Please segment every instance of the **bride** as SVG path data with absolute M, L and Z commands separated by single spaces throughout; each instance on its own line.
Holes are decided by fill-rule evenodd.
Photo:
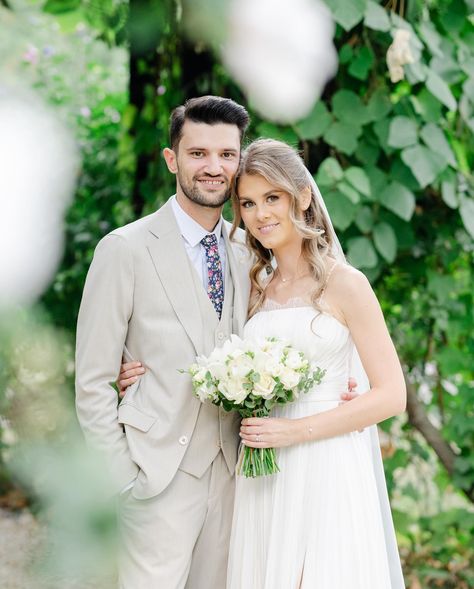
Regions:
M 399 589 L 404 587 L 381 471 L 367 438 L 375 432 L 360 431 L 403 411 L 405 407 L 406 393 L 402 370 L 373 290 L 364 275 L 346 263 L 323 201 L 315 183 L 296 152 L 286 144 L 271 140 L 258 140 L 250 145 L 243 154 L 234 197 L 235 227 L 243 220 L 247 231 L 247 242 L 257 258 L 251 272 L 252 287 L 249 316 L 244 332 L 244 338 L 274 336 L 285 339 L 308 354 L 316 364 L 327 370 L 323 382 L 294 403 L 275 409 L 270 419 L 253 418 L 243 419 L 240 433 L 242 444 L 255 448 L 278 447 L 278 462 L 281 472 L 274 476 L 251 479 L 237 477 L 236 493 L 228 572 L 228 589 Z M 369 391 L 348 403 L 339 406 L 339 392 L 351 373 L 363 384 L 365 375 L 356 373 L 359 356 L 370 383 Z M 262 280 L 266 267 L 271 275 Z
M 279 474 L 251 479 L 237 477 L 235 502 L 226 589 L 404 589 L 404 585 L 386 489 L 375 424 L 405 410 L 406 392 L 402 370 L 374 292 L 365 276 L 347 263 L 316 184 L 295 150 L 280 141 L 261 139 L 250 144 L 243 154 L 233 199 L 236 228 L 243 220 L 247 233 L 247 242 L 256 257 L 251 273 L 252 292 L 244 338 L 272 336 L 287 340 L 297 349 L 304 351 L 326 373 L 322 383 L 293 403 L 273 409 L 272 417 L 243 419 L 240 432 L 242 444 L 255 448 L 277 447 Z M 350 402 L 340 405 L 340 391 L 345 389 L 350 374 L 356 378 L 360 390 L 367 391 Z

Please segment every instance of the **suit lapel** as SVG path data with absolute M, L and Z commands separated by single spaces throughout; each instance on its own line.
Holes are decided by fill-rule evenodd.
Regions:
M 196 294 L 190 262 L 169 200 L 157 213 L 150 228 L 150 238 L 148 242 L 148 247 L 154 266 L 169 300 L 174 309 L 179 320 L 188 334 L 198 354 L 203 354 L 203 346 L 201 312 Z
M 248 301 L 249 291 L 248 280 L 245 275 L 247 267 L 245 263 L 244 255 L 240 256 L 236 256 L 231 242 L 228 235 L 228 226 L 225 222 L 222 229 L 227 251 L 227 258 L 231 273 L 234 287 L 234 291 L 233 328 L 233 332 L 239 334 L 242 332 L 247 316 Z

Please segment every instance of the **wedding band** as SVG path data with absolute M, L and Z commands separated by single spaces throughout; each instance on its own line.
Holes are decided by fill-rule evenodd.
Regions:
M 255 440 L 257 443 L 260 442 L 260 435 L 258 434 L 256 434 L 256 440 Z

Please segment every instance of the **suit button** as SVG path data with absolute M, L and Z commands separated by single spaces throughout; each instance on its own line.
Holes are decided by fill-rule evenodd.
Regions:
M 184 446 L 185 445 L 188 443 L 188 437 L 186 436 L 181 436 L 179 439 L 179 443 Z
M 223 332 L 218 332 L 217 335 L 218 340 L 221 341 L 223 340 L 225 336 Z

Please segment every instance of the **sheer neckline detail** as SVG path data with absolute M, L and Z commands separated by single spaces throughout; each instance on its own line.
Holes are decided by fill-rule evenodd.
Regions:
M 314 308 L 314 306 L 307 300 L 302 297 L 297 296 L 291 297 L 285 302 L 281 303 L 267 296 L 264 301 L 259 310 L 260 311 L 268 311 L 281 309 L 304 308 Z

